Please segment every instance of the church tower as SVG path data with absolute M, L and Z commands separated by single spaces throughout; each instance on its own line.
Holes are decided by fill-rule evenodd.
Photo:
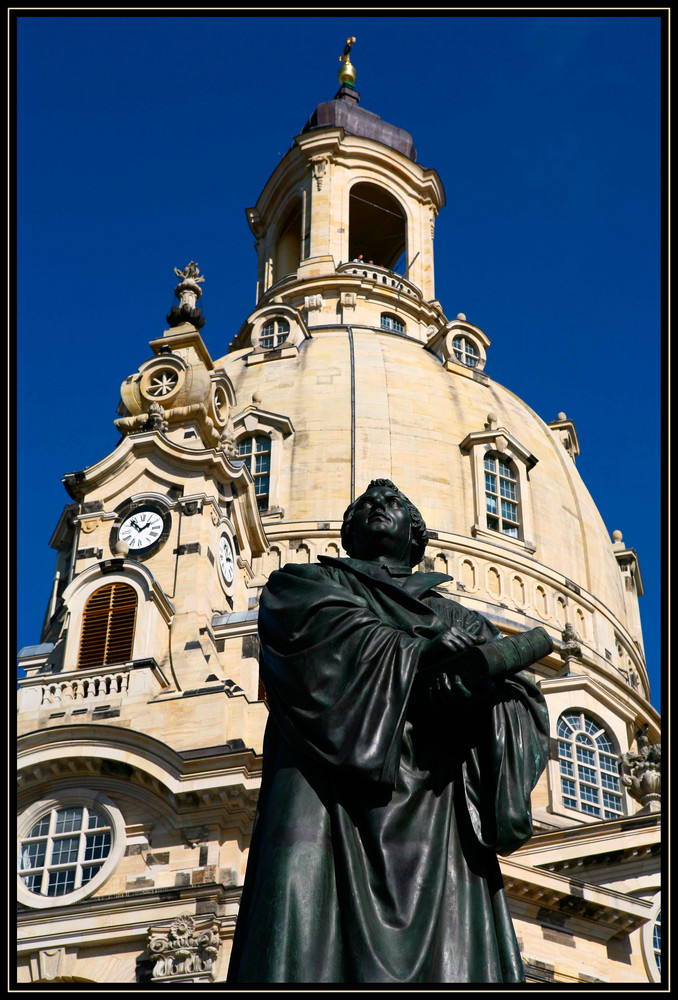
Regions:
M 122 384 L 116 424 L 121 439 L 109 456 L 63 479 L 69 498 L 51 539 L 57 563 L 40 643 L 20 650 L 19 713 L 19 982 L 211 983 L 225 980 L 258 793 L 267 706 L 258 673 L 258 598 L 271 572 L 285 564 L 341 555 L 342 512 L 374 477 L 389 477 L 421 509 L 431 536 L 423 566 L 451 575 L 450 595 L 486 616 L 507 636 L 542 624 L 556 649 L 533 669 L 551 716 L 551 759 L 532 798 L 536 836 L 501 865 L 529 982 L 658 982 L 660 721 L 651 704 L 638 606 L 643 591 L 638 556 L 617 531 L 611 537 L 575 466 L 580 446 L 574 422 L 562 412 L 545 421 L 494 377 L 487 334 L 462 314 L 448 318 L 436 296 L 433 233 L 446 198 L 438 172 L 418 164 L 412 135 L 361 106 L 348 39 L 335 97 L 316 106 L 247 215 L 257 251 L 255 308 L 226 343 L 205 345 L 201 307 L 204 277 L 195 261 L 176 269 L 178 301 L 150 342 L 150 354 Z

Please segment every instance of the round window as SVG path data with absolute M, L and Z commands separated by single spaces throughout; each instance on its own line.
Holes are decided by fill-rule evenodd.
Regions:
M 181 359 L 167 356 L 154 359 L 142 368 L 143 373 L 139 385 L 140 394 L 147 399 L 165 405 L 172 401 L 172 405 L 176 405 L 177 399 L 180 394 L 186 379 L 186 369 Z
M 19 831 L 18 900 L 28 906 L 41 908 L 58 905 L 59 897 L 70 903 L 88 895 L 101 885 L 112 872 L 124 848 L 124 825 L 119 810 L 102 794 L 81 792 L 58 800 L 42 801 L 29 808 L 21 817 Z
M 480 360 L 480 356 L 476 346 L 469 338 L 462 336 L 455 336 L 452 341 L 454 354 L 457 360 L 469 367 L 477 367 Z

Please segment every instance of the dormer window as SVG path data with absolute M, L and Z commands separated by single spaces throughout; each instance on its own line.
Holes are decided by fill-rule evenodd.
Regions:
M 533 553 L 536 547 L 530 540 L 532 536 L 532 523 L 529 472 L 537 463 L 537 458 L 504 427 L 497 427 L 497 416 L 489 412 L 484 430 L 469 433 L 460 444 L 461 451 L 470 454 L 473 483 L 474 522 L 471 527 L 472 536 L 494 543 L 517 548 Z M 454 365 L 462 372 L 461 366 L 455 360 Z
M 405 324 L 397 317 L 388 313 L 381 313 L 381 328 L 388 331 L 401 334 L 405 334 Z
M 267 350 L 273 349 L 280 346 L 287 340 L 290 330 L 290 324 L 285 318 L 276 318 L 268 321 L 262 328 L 259 342 L 261 347 Z
M 480 354 L 476 345 L 468 338 L 464 336 L 455 336 L 452 342 L 454 354 L 457 360 L 469 367 L 477 367 L 480 360 Z

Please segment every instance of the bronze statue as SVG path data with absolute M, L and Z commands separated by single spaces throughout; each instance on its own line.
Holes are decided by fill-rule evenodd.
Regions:
M 411 570 L 422 559 L 428 533 L 419 512 L 389 480 L 376 480 L 346 511 L 341 539 L 350 558 L 321 557 L 318 564 L 291 564 L 272 574 L 262 595 L 259 626 L 262 676 L 270 710 L 264 745 L 263 778 L 228 976 L 231 983 L 522 983 L 524 976 L 496 854 L 509 854 L 532 835 L 530 794 L 548 758 L 548 721 L 545 703 L 535 683 L 518 671 L 551 651 L 552 642 L 543 628 L 506 639 L 487 619 L 434 590 L 450 576 Z

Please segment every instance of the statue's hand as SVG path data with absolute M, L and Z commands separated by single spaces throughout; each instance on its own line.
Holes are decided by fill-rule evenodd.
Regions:
M 475 621 L 470 624 L 467 629 L 462 629 L 452 626 L 430 641 L 420 657 L 420 669 L 429 670 L 439 665 L 441 667 L 468 649 L 483 642 L 483 640 L 478 634 L 480 627 L 480 621 Z

